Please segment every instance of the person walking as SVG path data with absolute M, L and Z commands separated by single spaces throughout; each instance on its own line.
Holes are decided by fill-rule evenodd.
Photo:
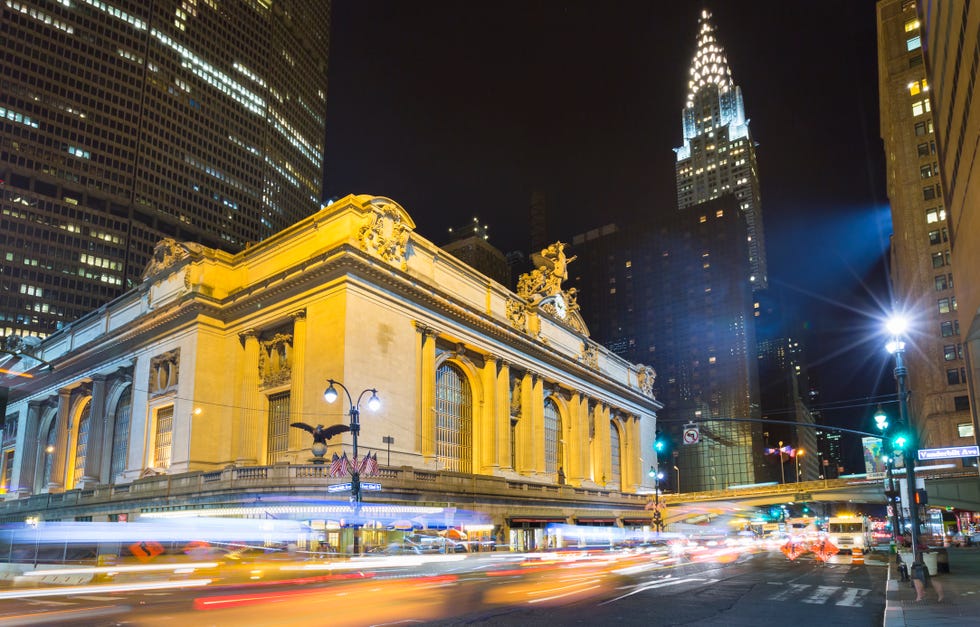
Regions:
M 937 596 L 937 602 L 942 602 L 944 599 L 944 593 L 942 585 L 939 581 L 929 574 L 928 567 L 924 564 L 912 564 L 911 575 L 913 584 L 916 591 L 916 602 L 924 601 L 926 589 L 935 589 Z

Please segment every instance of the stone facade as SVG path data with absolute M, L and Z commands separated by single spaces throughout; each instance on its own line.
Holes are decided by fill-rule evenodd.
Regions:
M 528 519 L 642 521 L 653 485 L 646 471 L 656 463 L 652 447 L 659 402 L 652 396 L 652 371 L 625 361 L 592 341 L 572 299 L 556 309 L 561 280 L 544 294 L 514 294 L 416 234 L 409 214 L 391 199 L 364 195 L 347 197 L 239 254 L 165 241 L 139 287 L 47 338 L 37 352 L 55 369 L 17 380 L 7 412 L 8 424 L 17 426 L 11 486 L 0 513 L 9 522 L 34 514 L 44 518 L 133 519 L 148 511 L 211 509 L 286 498 L 327 499 L 326 485 L 344 482 L 311 459 L 309 434 L 288 424 L 346 425 L 350 404 L 345 396 L 331 405 L 322 398 L 329 378 L 348 386 L 354 403 L 360 389 L 376 389 L 383 406 L 375 413 L 360 405 L 359 452 L 378 457 L 381 488 L 364 499 L 387 504 L 447 503 L 486 515 L 503 528 L 516 515 Z M 352 452 L 349 431 L 328 439 L 326 457 Z

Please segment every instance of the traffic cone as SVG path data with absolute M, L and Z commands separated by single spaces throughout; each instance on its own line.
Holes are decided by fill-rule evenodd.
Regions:
M 854 547 L 852 550 L 852 564 L 859 564 L 863 565 L 865 563 L 863 549 L 859 547 Z

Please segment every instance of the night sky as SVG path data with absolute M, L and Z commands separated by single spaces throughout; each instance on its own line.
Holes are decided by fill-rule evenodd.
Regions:
M 490 242 L 505 252 L 529 248 L 528 209 L 532 190 L 547 195 L 549 240 L 562 239 L 612 221 L 675 210 L 674 147 L 681 145 L 681 118 L 700 9 L 710 9 L 736 83 L 741 86 L 757 149 L 771 282 L 807 329 L 808 354 L 828 423 L 863 428 L 875 409 L 866 405 L 875 395 L 895 392 L 877 320 L 888 300 L 885 262 L 891 226 L 884 186 L 884 162 L 878 125 L 875 6 L 874 0 L 718 0 L 708 3 L 637 0 L 585 1 L 333 0 L 326 154 L 325 197 L 364 193 L 391 197 L 407 209 L 422 236 L 444 244 L 449 227 L 466 225 L 474 216 L 489 226 Z

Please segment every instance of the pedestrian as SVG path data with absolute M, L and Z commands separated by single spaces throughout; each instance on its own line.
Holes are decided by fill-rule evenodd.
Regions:
M 944 598 L 944 592 L 941 583 L 929 574 L 928 567 L 924 564 L 913 564 L 911 573 L 912 579 L 916 592 L 916 602 L 923 601 L 926 590 L 931 588 L 935 589 L 937 596 L 937 601 L 942 602 Z

